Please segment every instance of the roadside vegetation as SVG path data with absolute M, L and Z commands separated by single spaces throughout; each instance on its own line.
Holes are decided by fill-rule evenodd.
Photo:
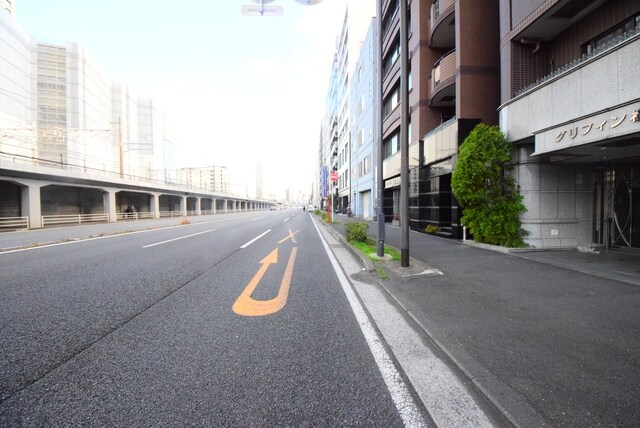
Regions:
M 526 211 L 523 201 L 523 196 L 519 193 L 514 180 L 509 174 L 512 146 L 497 126 L 490 126 L 481 123 L 476 126 L 460 147 L 458 159 L 453 173 L 451 185 L 454 195 L 463 209 L 462 224 L 468 228 L 476 242 L 515 248 L 526 246 L 523 239 L 526 233 L 521 227 L 519 216 Z
M 349 242 L 374 261 L 378 261 L 375 255 L 377 252 L 377 242 L 372 238 L 368 237 L 367 232 L 370 224 L 362 222 L 351 222 L 345 224 L 345 237 Z M 385 245 L 384 248 L 384 254 L 389 255 L 393 261 L 401 260 L 400 253 L 395 249 Z

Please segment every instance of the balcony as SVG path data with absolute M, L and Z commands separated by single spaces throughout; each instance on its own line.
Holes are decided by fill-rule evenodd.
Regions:
M 637 156 L 639 148 L 636 137 L 640 130 L 638 95 L 640 88 L 637 72 L 640 68 L 640 33 L 635 33 L 622 40 L 574 63 L 530 87 L 500 107 L 499 111 L 501 128 L 505 130 L 511 141 L 518 141 L 535 138 L 535 155 L 545 154 L 555 161 L 566 161 L 588 163 L 607 161 Z
M 433 107 L 455 107 L 456 85 L 456 59 L 455 50 L 452 50 L 437 61 L 432 71 L 431 80 L 432 84 L 431 89 L 431 98 L 430 105 Z
M 518 34 L 515 38 L 517 40 L 525 39 L 547 41 L 552 39 L 605 3 L 607 0 L 558 0 L 555 4 Z
M 455 0 L 436 0 L 431 8 L 431 42 L 430 46 L 433 48 L 455 48 Z
M 401 171 L 401 152 L 399 151 L 394 154 L 390 156 L 383 160 L 383 179 L 387 179 L 399 175 Z

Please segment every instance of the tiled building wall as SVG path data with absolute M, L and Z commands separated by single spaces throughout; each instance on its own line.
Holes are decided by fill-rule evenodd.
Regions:
M 496 124 L 498 118 L 496 110 L 499 103 L 499 91 L 500 79 L 499 66 L 500 62 L 498 24 L 499 26 L 499 11 L 497 3 L 493 1 L 458 0 L 456 11 L 456 62 L 457 66 L 456 93 L 456 116 L 461 119 L 480 119 L 487 124 Z M 484 36 L 478 38 L 479 33 Z
M 550 41 L 542 42 L 540 49 L 537 53 L 533 53 L 535 45 L 523 44 L 518 40 L 511 41 L 511 98 L 519 90 L 533 83 L 557 69 L 573 61 L 581 58 L 583 45 L 598 36 L 640 11 L 640 0 L 610 0 Z M 510 37 L 514 37 L 524 28 L 523 24 L 532 21 L 532 17 L 539 15 L 540 9 L 536 9 L 536 13 L 526 18 L 523 22 L 516 23 Z
M 582 20 L 559 35 L 553 40 L 549 47 L 549 59 L 554 62 L 555 67 L 560 67 L 581 57 L 582 53 L 582 46 L 589 41 L 606 32 L 634 14 L 640 12 L 640 1 L 636 0 L 610 0 L 588 15 Z

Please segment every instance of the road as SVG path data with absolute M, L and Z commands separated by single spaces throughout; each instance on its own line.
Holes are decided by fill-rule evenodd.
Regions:
M 300 211 L 278 211 L 214 217 L 197 223 L 115 233 L 114 225 L 92 226 L 82 229 L 83 239 L 63 238 L 81 229 L 62 229 L 1 236 L 0 247 L 15 245 L 20 250 L 0 252 L 0 349 L 0 426 L 394 426 L 430 424 L 427 414 L 407 418 L 390 385 L 371 345 L 372 340 L 347 295 L 312 216 Z

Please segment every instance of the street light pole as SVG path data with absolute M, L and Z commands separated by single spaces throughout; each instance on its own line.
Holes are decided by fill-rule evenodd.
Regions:
M 409 118 L 408 99 L 408 40 L 407 17 L 407 0 L 400 0 L 399 4 L 400 10 L 400 29 L 401 71 L 400 87 L 401 89 L 401 122 L 400 133 L 401 169 L 400 192 L 400 217 L 401 239 L 401 267 L 409 267 L 409 215 L 408 210 L 409 206 L 408 201 L 409 180 L 408 161 L 408 122 Z
M 384 153 L 382 123 L 383 119 L 382 96 L 382 81 L 383 77 L 382 64 L 383 29 L 382 20 L 382 0 L 376 0 L 377 12 L 377 40 L 378 44 L 377 51 L 377 80 L 376 84 L 377 92 L 377 124 L 376 129 L 377 151 L 377 181 L 376 185 L 377 189 L 377 220 L 378 226 L 377 235 L 377 257 L 384 257 L 385 225 L 384 203 L 383 199 L 384 187 L 383 165 Z

